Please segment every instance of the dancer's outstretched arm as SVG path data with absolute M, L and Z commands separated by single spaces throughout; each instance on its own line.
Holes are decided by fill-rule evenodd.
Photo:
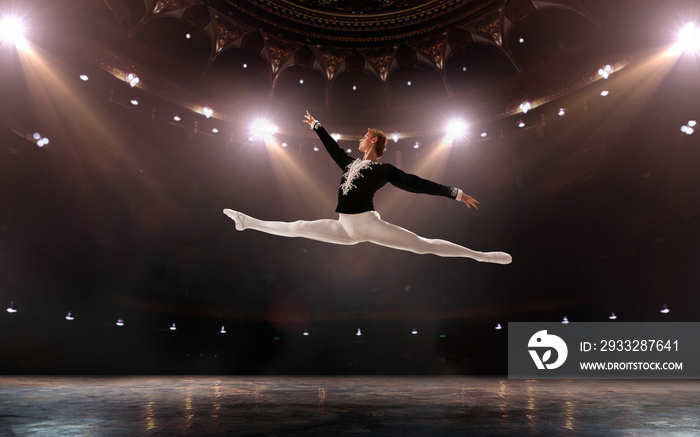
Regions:
M 346 153 L 346 151 L 340 147 L 336 141 L 329 135 L 321 125 L 307 110 L 305 117 L 306 119 L 301 121 L 310 125 L 311 129 L 313 129 L 322 141 L 322 143 L 329 154 L 339 167 L 344 170 L 354 159 Z

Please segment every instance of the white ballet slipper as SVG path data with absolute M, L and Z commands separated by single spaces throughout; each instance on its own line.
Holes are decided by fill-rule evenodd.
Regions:
M 479 261 L 500 264 L 510 264 L 512 261 L 512 257 L 508 253 L 502 252 L 483 252 L 484 259 Z
M 236 230 L 241 231 L 245 230 L 244 222 L 245 216 L 243 213 L 229 209 L 224 209 L 222 212 L 234 221 Z

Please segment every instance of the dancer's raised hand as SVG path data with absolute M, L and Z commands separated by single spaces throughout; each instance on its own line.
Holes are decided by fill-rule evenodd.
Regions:
M 472 197 L 468 195 L 463 193 L 461 199 L 462 202 L 466 203 L 470 209 L 472 205 L 475 209 L 479 209 L 477 205 L 480 203 L 475 199 Z
M 312 117 L 308 110 L 307 109 L 305 117 L 307 119 L 302 121 L 310 125 L 311 126 L 313 126 L 314 122 L 316 121 L 313 116 Z

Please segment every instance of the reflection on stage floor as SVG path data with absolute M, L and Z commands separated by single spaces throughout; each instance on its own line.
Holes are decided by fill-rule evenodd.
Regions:
M 0 376 L 0 436 L 230 436 L 234 435 L 335 436 L 360 435 L 383 436 L 522 436 L 598 435 L 603 436 L 638 435 L 696 435 L 700 427 L 700 381 L 541 380 L 533 381 L 491 377 L 220 377 L 206 376 L 152 377 L 32 377 Z

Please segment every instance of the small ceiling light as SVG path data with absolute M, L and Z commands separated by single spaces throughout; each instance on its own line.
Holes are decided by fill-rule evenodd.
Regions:
M 206 118 L 210 118 L 213 114 L 213 109 L 207 106 L 205 106 L 204 108 L 203 106 L 202 112 L 205 116 Z
M 14 308 L 14 301 L 11 301 L 10 305 L 9 306 L 6 311 L 11 314 L 13 314 L 17 312 L 17 309 Z
M 689 120 L 687 124 L 690 127 L 695 127 L 697 123 L 696 120 Z
M 601 91 L 600 95 L 604 97 L 609 95 L 609 91 L 608 90 L 604 90 L 602 91 Z
M 314 152 L 318 152 L 319 150 L 320 149 L 316 146 L 314 146 L 313 150 Z
M 282 144 L 281 142 L 281 146 L 285 148 L 289 146 L 288 145 L 286 142 L 283 142 Z
M 116 321 L 116 326 L 121 327 L 122 327 L 126 324 L 125 323 L 122 317 L 118 318 L 117 323 Z
M 71 311 L 69 311 L 65 318 L 65 319 L 69 321 L 73 321 L 74 320 L 74 316 L 73 318 Z
M 33 135 L 33 138 L 36 140 L 40 140 L 42 137 L 40 133 L 39 132 L 35 132 Z
M 526 124 L 521 120 L 520 122 L 519 120 L 518 127 L 522 128 L 525 127 Z
M 560 117 L 565 115 L 566 114 L 566 110 L 564 108 L 560 108 L 558 114 Z
M 616 320 L 617 318 L 616 314 L 613 312 L 612 311 L 609 317 L 610 320 Z
M 246 69 L 248 68 L 248 64 L 247 63 L 243 63 L 243 68 Z
M 487 132 L 483 132 L 479 135 L 483 138 L 486 138 L 488 136 Z
M 569 322 L 568 318 L 565 316 L 564 315 L 562 322 L 562 324 L 568 324 Z
M 303 333 L 304 336 L 309 336 L 309 334 L 308 330 L 305 330 Z
M 304 80 L 302 78 L 301 80 L 300 78 L 299 83 L 303 85 L 304 84 Z
M 520 37 L 522 38 L 519 38 L 519 43 L 522 43 L 520 44 L 524 43 L 525 39 L 524 41 L 524 38 Z
M 411 332 L 412 335 L 417 335 L 418 333 L 417 329 L 415 328 L 413 328 Z
M 186 39 L 190 39 L 191 38 L 191 34 L 189 33 L 188 33 L 185 35 Z
M 213 133 L 217 133 L 220 131 L 216 128 L 213 128 L 212 131 Z
M 80 75 L 79 78 L 83 81 L 88 81 L 89 79 L 88 75 L 84 74 Z
M 176 328 L 176 323 L 173 323 L 170 327 L 169 329 L 172 331 L 174 331 L 178 328 Z
M 226 334 L 227 332 L 225 328 L 225 326 L 221 326 L 220 333 L 222 334 Z
M 130 102 L 132 105 L 137 106 L 139 105 L 139 101 L 136 99 L 132 99 Z
M 410 86 L 408 87 L 412 86 L 412 82 L 410 81 L 408 81 L 407 84 L 407 86 Z
M 502 330 L 502 327 L 500 323 L 497 323 L 495 329 L 498 330 Z
M 392 136 L 393 141 L 396 143 L 397 143 L 399 139 L 399 135 L 398 133 L 394 133 Z
M 466 72 L 467 71 L 467 67 L 465 66 L 463 66 L 462 69 L 463 72 Z
M 352 153 L 352 149 L 351 148 L 347 148 L 349 149 L 346 149 L 347 154 L 348 153 Z
M 420 144 L 419 142 L 416 142 L 413 147 L 415 149 L 419 149 L 421 145 Z
M 49 144 L 49 139 L 45 137 L 40 139 L 36 142 L 37 146 L 41 148 Z
M 173 118 L 173 120 L 178 122 L 181 121 L 181 117 L 177 115 L 176 114 Z
M 354 90 L 352 91 L 356 91 L 357 90 L 357 86 L 353 85 L 352 89 Z
M 521 103 L 519 107 L 520 107 L 521 111 L 526 114 L 532 107 L 531 103 L 528 101 L 524 101 L 526 102 Z
M 694 129 L 691 127 L 687 125 L 683 125 L 680 129 L 682 132 L 688 135 L 692 135 L 694 133 Z
M 129 73 L 126 77 L 127 81 L 132 88 L 137 86 L 140 82 L 140 80 L 138 76 L 137 76 L 133 73 Z
M 362 334 L 361 330 L 359 327 L 356 333 L 356 336 L 361 336 Z
M 663 308 L 659 311 L 663 314 L 667 314 L 671 311 L 670 310 L 665 303 L 662 307 Z

